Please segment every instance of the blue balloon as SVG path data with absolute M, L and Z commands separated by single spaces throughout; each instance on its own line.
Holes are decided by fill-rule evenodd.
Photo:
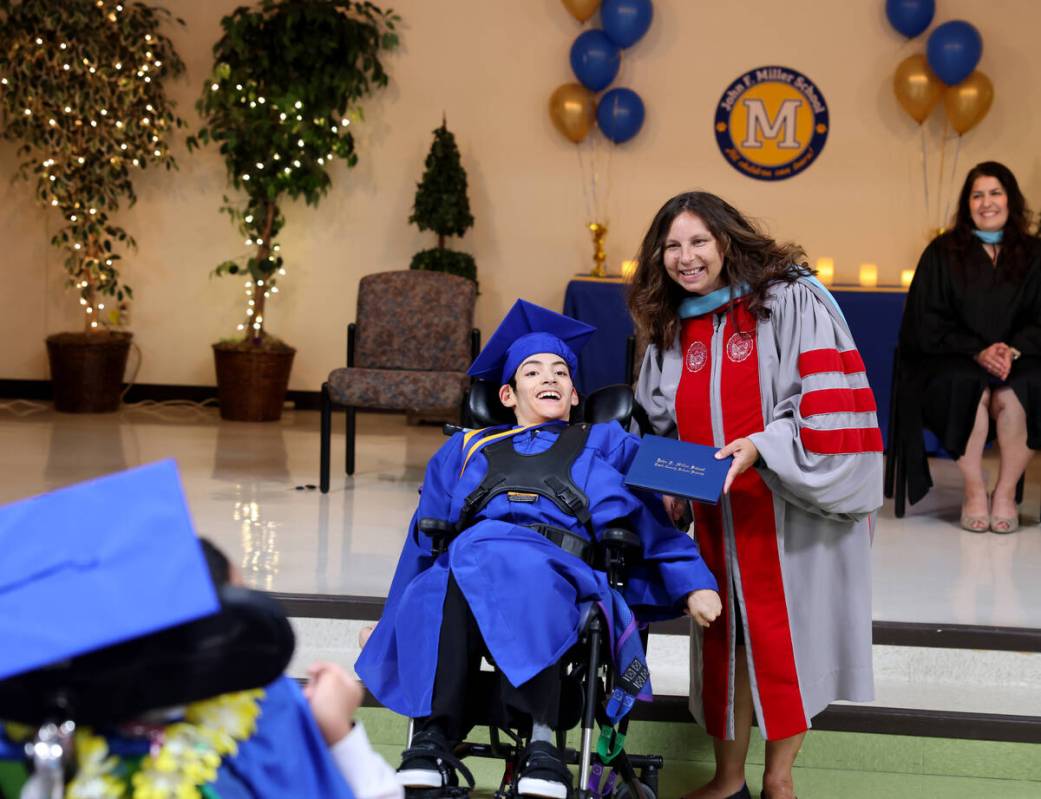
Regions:
M 592 29 L 584 32 L 577 37 L 571 48 L 570 61 L 574 74 L 585 87 L 593 91 L 599 91 L 607 87 L 614 79 L 620 67 L 620 50 L 602 30 Z
M 606 137 L 616 144 L 625 142 L 634 137 L 642 127 L 645 113 L 644 104 L 636 92 L 627 88 L 616 88 L 602 95 L 597 108 L 597 123 Z
M 651 0 L 603 0 L 600 10 L 603 29 L 613 42 L 623 48 L 629 47 L 644 36 L 652 21 L 653 11 Z
M 927 59 L 930 66 L 936 74 L 945 84 L 952 86 L 961 82 L 971 74 L 979 62 L 982 52 L 982 39 L 977 29 L 968 22 L 956 20 L 939 25 L 929 37 L 927 43 Z
M 935 13 L 935 0 L 887 0 L 885 9 L 887 18 L 892 26 L 903 35 L 909 38 L 914 38 L 926 30 L 933 20 Z

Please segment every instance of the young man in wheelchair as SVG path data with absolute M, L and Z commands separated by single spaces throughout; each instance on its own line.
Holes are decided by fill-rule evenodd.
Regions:
M 579 399 L 572 382 L 579 350 L 595 328 L 523 301 L 518 301 L 470 368 L 470 375 L 499 381 L 501 403 L 514 411 L 517 424 L 457 433 L 432 457 L 381 619 L 355 666 L 364 683 L 382 704 L 415 720 L 414 736 L 397 774 L 411 796 L 458 795 L 456 770 L 462 766 L 451 753 L 476 721 L 474 688 L 483 654 L 496 666 L 501 677 L 499 699 L 506 712 L 532 718 L 531 740 L 521 762 L 517 794 L 562 799 L 571 795 L 571 778 L 552 740 L 561 705 L 562 659 L 579 637 L 581 605 L 598 602 L 607 618 L 620 694 L 610 715 L 623 716 L 635 698 L 649 696 L 648 672 L 634 623 L 688 614 L 705 627 L 721 612 L 717 585 L 689 536 L 669 525 L 659 496 L 632 493 L 622 481 L 639 443 L 617 423 L 568 425 L 569 414 Z M 596 558 L 596 543 L 605 529 L 622 528 L 638 536 L 643 548 L 620 593 L 611 587 Z

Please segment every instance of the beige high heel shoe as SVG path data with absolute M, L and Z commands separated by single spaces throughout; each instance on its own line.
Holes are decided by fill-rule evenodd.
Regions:
M 990 496 L 988 493 L 987 498 L 987 504 L 988 510 L 987 515 L 977 516 L 964 513 L 964 503 L 963 510 L 960 520 L 960 524 L 961 528 L 967 531 L 975 533 L 984 533 L 991 529 L 992 520 L 989 513 L 990 503 Z

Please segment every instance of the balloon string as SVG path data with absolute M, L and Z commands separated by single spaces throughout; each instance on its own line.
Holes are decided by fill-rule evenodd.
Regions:
M 604 218 L 604 223 L 607 224 L 609 220 L 611 192 L 612 182 L 611 178 L 612 162 L 613 153 L 617 146 L 612 142 L 607 142 L 605 145 L 607 153 L 606 158 L 606 163 L 604 171 L 604 182 L 605 186 L 604 193 L 604 206 L 601 210 Z
M 931 218 L 930 209 L 929 184 L 928 175 L 927 143 L 924 124 L 919 124 L 920 131 L 921 149 L 921 163 L 923 183 L 923 190 L 925 205 L 925 211 L 926 219 Z
M 602 224 L 606 224 L 603 205 L 604 193 L 602 189 L 604 165 L 604 142 L 605 138 L 599 130 L 595 130 L 591 133 L 594 137 L 593 170 L 592 181 L 594 221 Z
M 584 141 L 576 144 L 576 153 L 578 158 L 580 170 L 580 180 L 587 223 L 592 221 L 592 212 L 590 196 L 590 189 L 587 180 L 588 172 L 583 154 Z
M 952 166 L 950 179 L 948 187 L 948 195 L 944 210 L 944 218 L 947 219 L 953 194 L 954 193 L 957 168 L 960 150 L 960 144 L 962 137 L 960 133 L 956 138 L 954 157 L 952 160 Z
M 590 144 L 589 163 L 589 195 L 592 201 L 592 218 L 588 222 L 601 222 L 600 213 L 600 201 L 598 197 L 598 185 L 596 185 L 600 168 L 599 164 L 600 156 L 600 138 L 597 131 L 593 130 L 588 134 L 593 137 Z
M 940 164 L 938 172 L 937 212 L 941 212 L 943 197 L 943 180 L 945 161 L 946 143 L 947 139 L 948 123 L 945 119 L 941 142 L 941 147 Z M 944 219 L 939 218 L 937 228 L 944 228 Z

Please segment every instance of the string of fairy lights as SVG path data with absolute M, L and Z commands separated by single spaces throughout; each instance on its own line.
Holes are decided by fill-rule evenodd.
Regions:
M 45 23 L 5 50 L 12 54 L 7 75 L 0 69 L 0 98 L 5 94 L 8 127 L 21 126 L 22 138 L 33 143 L 40 154 L 23 165 L 37 179 L 37 199 L 61 212 L 65 223 L 53 240 L 68 250 L 69 285 L 79 292 L 79 304 L 90 328 L 121 322 L 132 289 L 120 283 L 111 239 L 134 241 L 108 220 L 121 195 L 134 196 L 130 170 L 173 161 L 167 138 L 173 126 L 183 124 L 169 110 L 161 89 L 161 79 L 184 69 L 168 40 L 127 22 L 125 5 L 98 0 L 93 4 L 109 23 L 118 24 L 123 36 L 73 36 Z M 253 81 L 232 78 L 227 64 L 220 64 L 207 85 L 220 111 L 245 110 L 249 117 L 243 129 L 272 131 L 270 153 L 249 162 L 229 165 L 231 183 L 251 196 L 245 212 L 234 212 L 245 233 L 244 246 L 259 248 L 243 283 L 247 303 L 245 320 L 237 329 L 259 335 L 263 329 L 262 302 L 279 293 L 278 279 L 287 275 L 275 238 L 282 221 L 277 213 L 273 232 L 269 215 L 261 212 L 282 191 L 311 200 L 330 183 L 325 169 L 339 156 L 353 165 L 355 155 L 349 129 L 353 120 L 340 112 L 306 108 L 305 98 L 273 98 Z M 56 70 L 58 79 L 46 81 L 58 88 L 45 91 L 17 83 L 23 74 L 38 82 L 39 70 L 27 72 L 14 61 L 19 58 Z M 98 180 L 99 158 L 107 161 L 107 172 Z
M 351 151 L 347 138 L 352 120 L 346 116 L 337 114 L 309 114 L 302 99 L 288 100 L 283 103 L 269 99 L 255 81 L 238 82 L 229 77 L 216 76 L 209 85 L 210 93 L 225 93 L 226 99 L 255 115 L 254 123 L 270 123 L 281 131 L 275 138 L 270 157 L 247 164 L 228 165 L 233 184 L 239 184 L 249 194 L 266 195 L 256 185 L 258 180 L 275 181 L 276 194 L 293 186 L 301 173 L 306 174 L 331 165 L 338 154 L 347 159 Z M 278 278 L 286 276 L 287 270 L 280 265 L 262 277 L 253 274 L 244 280 L 244 293 L 246 297 L 245 321 L 237 325 L 237 330 L 259 336 L 263 331 L 264 317 L 257 309 L 258 293 L 266 300 L 279 292 Z M 265 247 L 264 229 L 266 224 L 257 211 L 249 211 L 241 217 L 246 236 L 244 243 L 246 247 L 258 247 L 258 253 Z M 281 250 L 280 244 L 272 240 L 265 243 L 275 258 Z M 257 204 L 251 197 L 250 209 Z M 331 143 L 326 132 L 334 137 Z
M 176 118 L 155 108 L 162 90 L 157 84 L 169 71 L 161 55 L 167 44 L 149 32 L 135 34 L 133 26 L 122 27 L 124 5 L 97 0 L 94 5 L 108 23 L 117 24 L 115 37 L 75 37 L 57 30 L 39 30 L 4 48 L 11 53 L 23 52 L 35 64 L 54 64 L 59 91 L 34 93 L 32 86 L 18 85 L 18 75 L 39 76 L 40 70 L 26 73 L 12 63 L 10 75 L 0 75 L 0 92 L 6 93 L 7 125 L 42 152 L 25 164 L 37 179 L 37 198 L 45 205 L 59 209 L 66 224 L 53 239 L 71 252 L 66 262 L 70 286 L 79 291 L 79 302 L 89 328 L 121 322 L 132 292 L 128 286 L 120 286 L 110 239 L 134 240 L 110 222 L 105 209 L 117 207 L 119 195 L 134 196 L 128 165 L 141 170 L 149 163 L 172 161 L 166 135 Z M 107 183 L 98 179 L 99 158 L 108 163 Z M 105 314 L 107 304 L 100 297 L 113 295 L 117 306 Z M 21 103 L 20 114 L 12 114 L 14 103 Z M 183 68 L 174 54 L 175 72 Z M 91 53 L 92 46 L 108 55 Z

